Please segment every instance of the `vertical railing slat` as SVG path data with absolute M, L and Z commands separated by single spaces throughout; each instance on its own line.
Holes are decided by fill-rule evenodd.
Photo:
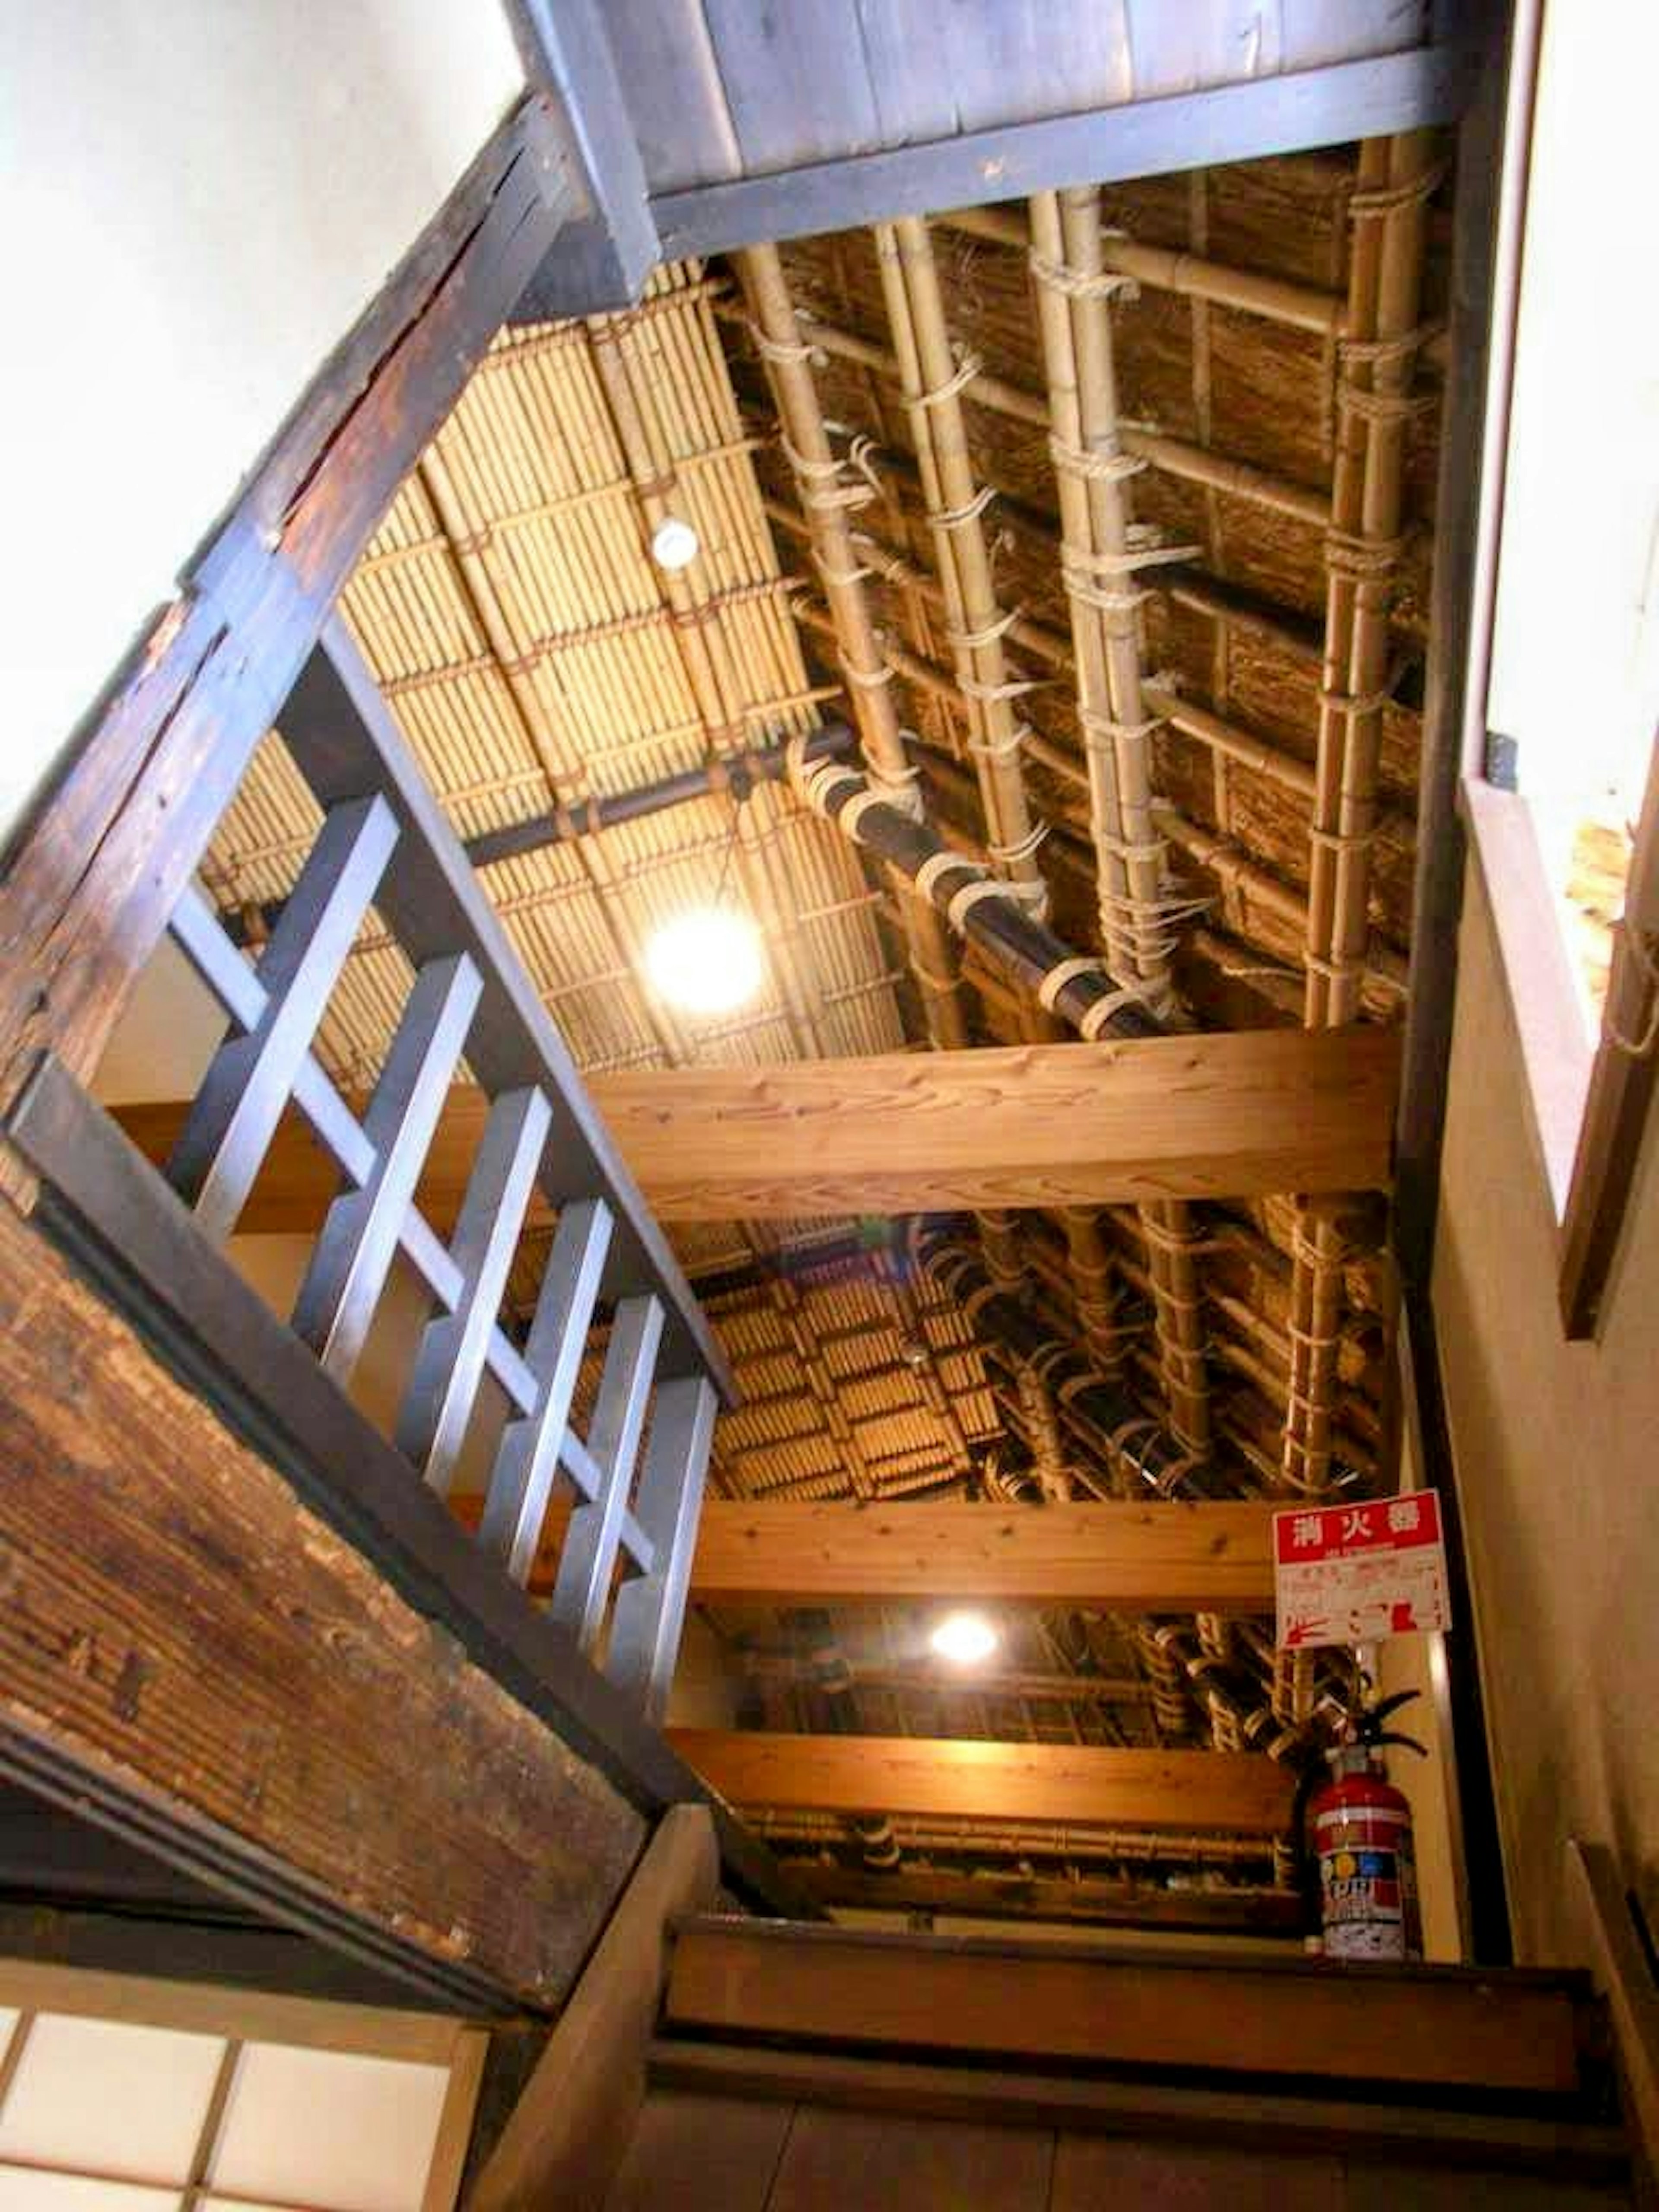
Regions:
M 612 1215 L 604 1199 L 593 1198 L 565 1205 L 548 1261 L 525 1357 L 542 1383 L 542 1397 L 534 1413 L 508 1425 L 497 1451 L 478 1533 L 479 1543 L 499 1557 L 515 1582 L 526 1583 L 533 1560 L 611 1236 Z
M 635 1518 L 655 1549 L 651 1570 L 623 1583 L 615 1602 L 605 1669 L 617 1687 L 641 1705 L 647 1719 L 657 1724 L 663 1718 L 678 1650 L 699 1522 L 702 1492 L 718 1407 L 717 1394 L 706 1376 L 666 1378 L 658 1387 L 635 1509 Z
M 396 1442 L 434 1489 L 446 1492 L 465 1435 L 495 1322 L 551 1121 L 550 1103 L 538 1087 L 504 1092 L 493 1102 L 449 1250 L 462 1276 L 462 1296 L 453 1313 L 434 1319 L 425 1328 L 398 1421 Z
M 294 1308 L 293 1327 L 318 1353 L 326 1370 L 343 1385 L 359 1358 L 400 1240 L 401 1231 L 483 988 L 482 978 L 469 956 L 461 953 L 426 963 L 416 981 L 365 1114 L 363 1127 L 374 1154 L 374 1164 L 364 1186 L 338 1195 L 331 1204 Z
M 234 1228 L 287 1103 L 327 1000 L 398 838 L 397 820 L 384 799 L 377 795 L 331 809 L 260 962 L 258 977 L 267 995 L 259 1022 L 250 1033 L 228 1040 L 216 1053 L 167 1165 L 169 1178 L 193 1208 L 204 1233 L 222 1243 Z
M 574 1512 L 566 1536 L 550 1610 L 554 1619 L 570 1630 L 585 1652 L 591 1651 L 605 1613 L 622 1525 L 641 1437 L 664 1320 L 662 1304 L 653 1293 L 624 1299 L 617 1308 L 587 1443 L 601 1474 L 598 1495 Z

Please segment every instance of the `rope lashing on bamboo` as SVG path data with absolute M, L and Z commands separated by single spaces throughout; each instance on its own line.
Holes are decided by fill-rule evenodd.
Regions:
M 1051 824 L 1046 820 L 1037 820 L 1024 836 L 1011 844 L 1002 845 L 993 842 L 987 846 L 988 852 L 994 860 L 1011 865 L 1032 857 L 1042 846 L 1049 834 Z M 1042 886 L 1024 886 L 1028 890 L 1041 890 Z
M 842 480 L 846 460 L 838 457 L 819 461 L 799 453 L 783 432 L 779 432 L 779 443 L 799 483 L 802 507 L 820 513 L 830 513 L 868 504 L 878 493 L 878 488 L 868 481 L 849 485 Z
M 980 650 L 1001 640 L 1023 617 L 1024 610 L 1018 606 L 1000 614 L 992 621 L 978 629 L 964 630 L 946 626 L 944 636 L 951 647 L 971 652 Z M 903 580 L 893 573 L 905 567 L 904 563 L 896 558 L 885 572 L 891 580 Z
M 1195 544 L 1178 545 L 1152 542 L 1132 543 L 1121 550 L 1091 551 L 1063 544 L 1060 549 L 1062 588 L 1073 601 L 1106 613 L 1132 612 L 1149 595 L 1141 590 L 1115 591 L 1103 587 L 1096 579 L 1130 576 L 1153 566 L 1188 562 L 1200 556 L 1203 549 Z M 1146 534 L 1150 526 L 1132 526 L 1132 532 Z
M 1323 559 L 1328 570 L 1363 581 L 1387 579 L 1401 556 L 1407 541 L 1403 533 L 1389 538 L 1370 538 L 1333 528 L 1327 532 L 1323 545 Z
M 996 487 L 988 483 L 981 488 L 972 499 L 959 507 L 931 511 L 928 515 L 929 523 L 934 528 L 949 532 L 963 527 L 980 520 L 998 495 Z
M 1028 268 L 1034 282 L 1072 299 L 1107 299 L 1121 293 L 1138 299 L 1139 289 L 1134 278 L 1116 270 L 1087 273 L 1048 258 L 1032 247 L 1027 253 Z M 1121 234 L 1103 231 L 1103 235 Z
M 843 569 L 832 567 L 824 555 L 814 547 L 809 556 L 821 580 L 826 586 L 849 588 L 870 577 L 874 572 L 866 566 L 856 565 Z
M 1392 366 L 1411 357 L 1439 336 L 1446 325 L 1440 320 L 1426 320 L 1407 331 L 1389 337 L 1362 340 L 1346 337 L 1337 340 L 1338 356 L 1345 366 Z
M 982 373 L 983 363 L 980 357 L 970 350 L 962 352 L 958 368 L 953 376 L 942 384 L 904 397 L 902 402 L 908 411 L 923 410 L 944 404 L 958 396 Z
M 982 702 L 992 702 L 1020 697 L 1053 683 L 1056 679 L 1012 679 L 999 683 L 987 683 L 963 672 L 956 678 L 956 688 L 969 699 Z
M 1449 160 L 1440 160 L 1411 179 L 1397 185 L 1360 188 L 1351 193 L 1348 202 L 1348 218 L 1355 222 L 1380 219 L 1431 198 L 1450 170 Z
M 820 364 L 821 349 L 804 339 L 791 341 L 770 337 L 751 317 L 743 317 L 741 321 L 751 342 L 763 360 L 775 363 Z
M 1376 391 L 1356 386 L 1344 379 L 1337 386 L 1338 406 L 1369 423 L 1399 423 L 1433 412 L 1441 404 L 1439 395 L 1430 392 L 1414 394 Z
M 1087 481 L 1119 483 L 1144 471 L 1149 464 L 1144 457 L 1118 452 L 1088 450 L 1072 445 L 1052 432 L 1048 441 L 1051 462 L 1056 470 Z
M 1004 737 L 998 738 L 985 738 L 971 734 L 966 740 L 967 750 L 975 756 L 999 761 L 1014 757 L 1035 733 L 1029 724 L 1021 723 Z
M 1614 930 L 1654 995 L 1646 1024 L 1638 1037 L 1625 1035 L 1609 1009 L 1604 1012 L 1602 1035 L 1613 1048 L 1634 1060 L 1651 1058 L 1659 1042 L 1659 931 L 1633 929 L 1622 916 Z
M 1080 959 L 1032 913 L 1030 887 L 999 878 L 978 862 L 934 842 L 934 836 L 903 804 L 912 794 L 878 782 L 834 760 L 806 762 L 805 733 L 796 733 L 786 748 L 786 774 L 790 787 L 802 804 L 836 825 L 851 841 L 872 847 L 907 874 L 915 894 L 942 911 L 956 933 L 975 939 L 1002 968 L 1015 961 L 1014 974 L 1046 1011 L 1060 1015 L 1091 1042 L 1110 1024 L 1132 1014 L 1139 1018 L 1122 1033 L 1139 1036 L 1157 1032 L 1163 1012 L 1156 993 L 1142 983 L 1112 979 L 1097 959 Z M 910 850 L 924 837 L 934 847 L 915 859 L 897 860 L 865 833 L 867 818 L 883 806 L 895 810 L 905 823 Z M 988 907 L 1019 919 L 1022 933 L 1012 957 L 1004 924 L 988 936 L 977 924 L 976 916 Z M 1086 981 L 1093 986 L 1085 997 L 1075 988 Z M 1068 988 L 1073 991 L 1073 1003 L 1061 1004 Z

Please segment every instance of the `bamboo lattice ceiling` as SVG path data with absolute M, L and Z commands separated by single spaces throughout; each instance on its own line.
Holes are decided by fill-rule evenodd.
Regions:
M 860 723 L 888 702 L 926 814 L 951 845 L 990 864 L 1081 953 L 1100 949 L 1165 1012 L 1212 1027 L 1400 1018 L 1407 956 L 1438 388 L 1433 321 L 1444 280 L 1445 192 L 1431 145 L 1406 140 L 1114 187 L 1100 206 L 1041 202 L 795 244 L 743 270 L 665 270 L 631 315 L 505 331 L 392 510 L 346 592 L 345 613 L 457 829 L 467 837 L 640 786 L 841 714 Z M 948 933 L 918 948 L 914 906 L 784 785 L 764 784 L 521 854 L 482 872 L 534 982 L 586 1069 L 920 1049 L 952 1020 L 967 1042 L 1061 1033 L 970 950 L 950 992 Z M 988 1274 L 1237 1491 L 1370 1480 L 1382 1457 L 1389 1291 L 1376 1207 L 1312 1211 L 1284 1198 L 979 1220 Z M 971 1484 L 1114 1493 L 1125 1473 L 901 1243 L 877 1249 L 842 1222 L 683 1227 L 675 1238 L 732 1352 L 746 1403 L 720 1425 L 715 1480 L 734 1494 L 880 1498 Z M 1239 1627 L 1063 1620 L 1026 1627 L 1011 1674 L 1116 1680 L 1121 1698 L 994 1696 L 946 1730 L 1233 1744 L 1310 1728 L 1326 1677 L 1275 1667 L 1269 1640 Z M 752 1007 L 713 1022 L 679 1014 L 652 991 L 640 953 L 656 923 L 726 889 L 744 901 L 769 945 L 769 983 Z M 222 907 L 247 911 L 286 892 L 313 824 L 296 778 L 267 745 L 216 841 L 210 883 Z M 371 932 L 356 949 L 324 1038 L 338 1072 L 362 1085 L 379 1064 L 405 981 L 394 948 Z M 951 1715 L 925 1687 L 850 1617 L 812 1632 L 891 1680 L 853 1693 L 864 1727 L 927 1731 Z M 751 1623 L 757 1714 L 842 1724 Z M 650 531 L 671 510 L 694 524 L 702 552 L 678 578 L 651 562 Z M 1120 814 L 1102 830 L 1098 749 L 1114 751 Z M 802 448 L 816 413 L 828 459 Z

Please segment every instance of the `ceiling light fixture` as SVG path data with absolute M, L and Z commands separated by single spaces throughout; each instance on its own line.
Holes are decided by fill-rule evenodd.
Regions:
M 763 982 L 763 967 L 759 933 L 748 916 L 728 906 L 715 905 L 684 910 L 658 928 L 645 949 L 645 965 L 653 985 L 671 1006 L 692 1014 L 710 1016 L 732 1012 L 755 997 Z
M 657 526 L 651 540 L 651 550 L 653 560 L 664 570 L 672 572 L 684 569 L 700 551 L 700 540 L 695 527 L 682 519 L 670 515 Z
M 1001 1638 L 991 1620 L 978 1612 L 957 1611 L 945 1616 L 933 1629 L 929 1639 L 931 1648 L 937 1656 L 957 1666 L 974 1666 L 989 1658 L 998 1650 Z

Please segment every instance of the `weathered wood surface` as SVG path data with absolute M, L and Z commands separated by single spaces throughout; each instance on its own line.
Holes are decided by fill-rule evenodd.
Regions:
M 1320 1962 L 1269 1960 L 1241 1964 L 1051 1943 L 705 1919 L 682 1929 L 674 1953 L 665 2017 L 669 2027 L 1051 2059 L 1299 2075 L 1324 2080 L 1424 2084 L 1550 2098 L 1578 2092 L 1583 1977 L 1444 1967 L 1370 1968 L 1363 1976 Z
M 1295 1779 L 1285 1767 L 1260 1753 L 1126 1749 L 1103 1747 L 672 1728 L 668 1738 L 679 1754 L 728 1802 L 739 1806 L 915 1814 L 943 1818 L 1215 1830 L 1271 1836 L 1288 1827 Z
M 963 157 L 983 191 L 1012 191 L 995 156 L 1022 124 L 1117 111 L 1243 80 L 1246 89 L 1271 94 L 1279 76 L 1416 47 L 1425 33 L 1424 13 L 1386 0 L 1310 0 L 1239 8 L 1232 0 L 1191 0 L 1177 9 L 1110 0 L 1091 7 L 1042 5 L 1040 0 L 908 0 L 900 8 L 858 0 L 781 0 L 759 9 L 737 0 L 610 0 L 605 24 L 653 193 L 744 176 L 788 185 L 792 171 L 927 146 L 945 150 L 963 134 L 997 132 Z M 1322 143 L 1345 132 L 1328 124 L 1326 132 L 1289 143 Z M 885 211 L 950 203 L 903 200 Z M 1182 166 L 1207 141 L 1189 137 Z M 1097 173 L 1085 162 L 1070 181 Z
M 680 1805 L 665 1814 L 492 2151 L 468 2194 L 468 2212 L 532 2212 L 556 2204 L 564 2212 L 596 2212 L 629 2142 L 645 2095 L 647 2050 L 666 1980 L 669 1923 L 685 1914 L 714 1909 L 720 1885 L 720 1854 L 708 1808 Z
M 1388 1181 L 1398 1042 L 1391 1031 L 1357 1028 L 1338 1033 L 1286 1030 L 794 1063 L 767 1067 L 689 1068 L 597 1074 L 588 1080 L 592 1100 L 650 1206 L 659 1218 L 688 1221 L 1116 1203 L 1382 1188 Z M 335 1186 L 331 1168 L 294 1115 L 280 1132 L 242 1224 L 249 1231 L 306 1229 L 319 1220 Z M 480 1093 L 464 1087 L 451 1093 L 421 1185 L 420 1199 L 435 1224 L 453 1220 L 487 1107 Z M 119 1119 L 150 1158 L 164 1159 L 184 1109 L 166 1103 L 121 1109 Z
M 606 1782 L 460 1653 L 455 1640 L 415 1612 L 158 1362 L 46 1241 L 5 1206 L 0 1210 L 0 1753 L 13 1765 L 195 1838 L 209 1879 L 238 1860 L 263 1861 L 373 1931 L 545 2005 L 562 1998 L 641 1847 L 645 1824 Z
M 1626 2178 L 1626 2145 L 1619 2127 L 1575 2118 L 1536 2118 L 1507 2110 L 1459 2109 L 1412 2094 L 1353 2099 L 1315 2081 L 1293 2095 L 1250 2087 L 1189 2087 L 1160 2080 L 1115 2079 L 1079 2070 L 1020 2071 L 958 2057 L 931 2061 L 662 2036 L 651 2047 L 652 2100 L 668 2092 L 705 2111 L 738 2109 L 742 2100 L 769 2100 L 785 2114 L 797 2103 L 931 2118 L 979 2120 L 994 2112 L 1002 2124 L 1059 2129 L 1062 2144 L 1103 2136 L 1156 2146 L 1228 2144 L 1257 2157 L 1291 2152 L 1337 2154 L 1355 2177 L 1380 2175 L 1396 2185 L 1391 2204 L 1417 2203 L 1397 2185 L 1400 2165 L 1420 2189 L 1424 2166 L 1433 2164 L 1445 2203 L 1563 2207 L 1626 2204 L 1627 2197 L 1593 2197 L 1563 2189 L 1564 2182 L 1620 2188 Z M 1176 2196 L 1181 2207 L 1278 2203 L 1272 2195 Z M 1502 2197 L 1472 2194 L 1478 2176 L 1507 2176 Z M 1379 2200 L 1366 2193 L 1365 2212 Z
M 1255 1501 L 1139 1504 L 1095 1503 L 1002 1509 L 963 1504 L 873 1505 L 708 1498 L 703 1504 L 691 1573 L 691 1597 L 703 1603 L 835 1604 L 960 1600 L 1030 1604 L 1091 1604 L 1115 1609 L 1249 1614 L 1273 1611 L 1272 1504 Z M 529 1583 L 532 1592 L 550 1589 L 569 1511 L 553 1508 Z M 480 1501 L 465 1495 L 450 1501 L 463 1525 L 477 1525 Z

